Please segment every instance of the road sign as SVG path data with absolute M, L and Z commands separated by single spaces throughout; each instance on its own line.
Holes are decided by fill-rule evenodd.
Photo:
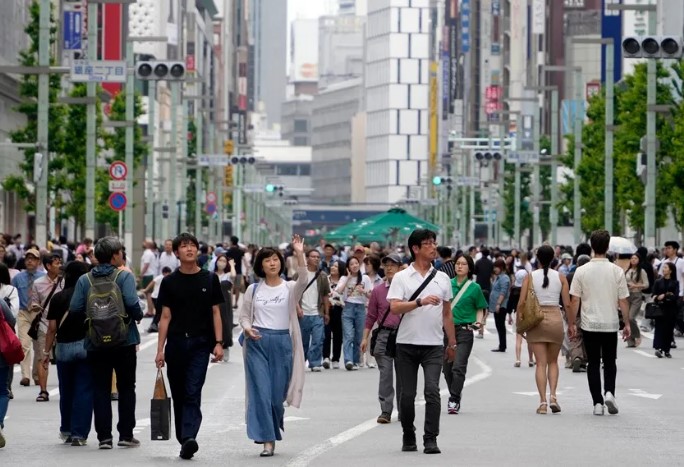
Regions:
M 126 188 L 127 182 L 124 180 L 110 180 L 109 183 L 109 191 L 113 193 L 118 192 L 125 192 L 127 187 Z
M 110 195 L 109 200 L 109 204 L 111 208 L 115 211 L 120 211 L 126 208 L 127 202 L 127 198 L 125 194 L 119 192 L 115 192 Z
M 205 199 L 206 203 L 211 204 L 215 204 L 217 200 L 217 196 L 215 192 L 208 192 L 206 195 Z
M 464 186 L 479 187 L 480 183 L 480 179 L 477 177 L 473 177 L 459 176 L 458 178 L 457 176 L 455 181 L 457 186 Z
M 197 162 L 199 166 L 204 166 L 208 167 L 210 166 L 215 167 L 222 166 L 226 166 L 230 164 L 230 158 L 228 155 L 218 154 L 210 155 L 212 154 L 206 154 L 202 155 L 197 155 Z
M 124 161 L 116 161 L 110 164 L 109 171 L 110 177 L 114 180 L 125 180 L 127 176 L 128 171 L 127 166 Z
M 63 14 L 64 19 L 62 24 L 63 34 L 63 50 L 82 50 L 82 11 L 67 11 L 66 8 Z
M 127 67 L 125 61 L 101 61 L 75 60 L 71 68 L 71 82 L 104 82 L 125 83 L 127 75 Z
M 212 215 L 217 212 L 217 208 L 216 204 L 212 202 L 213 203 L 207 203 L 205 207 L 206 212 L 211 215 Z

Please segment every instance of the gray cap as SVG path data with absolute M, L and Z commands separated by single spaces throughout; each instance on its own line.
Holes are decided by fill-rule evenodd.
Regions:
M 398 265 L 401 265 L 402 263 L 401 257 L 397 254 L 396 253 L 392 253 L 382 258 L 382 264 L 384 264 L 390 261 L 393 262 Z
M 580 255 L 577 259 L 577 267 L 579 267 L 584 265 L 591 261 L 591 257 L 587 255 Z

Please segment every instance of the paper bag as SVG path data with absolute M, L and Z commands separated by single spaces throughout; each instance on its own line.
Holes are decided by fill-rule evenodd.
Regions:
M 157 375 L 153 397 L 151 401 L 150 417 L 151 423 L 151 440 L 170 440 L 171 412 L 171 400 L 168 396 L 162 370 L 159 369 Z

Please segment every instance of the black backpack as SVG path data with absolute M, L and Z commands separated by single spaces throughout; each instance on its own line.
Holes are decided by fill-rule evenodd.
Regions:
M 94 349 L 103 350 L 123 346 L 128 340 L 128 325 L 126 321 L 128 317 L 125 308 L 121 291 L 116 281 L 122 270 L 115 270 L 108 276 L 94 277 L 91 272 L 86 275 L 91 286 L 87 296 L 86 313 L 86 335 Z

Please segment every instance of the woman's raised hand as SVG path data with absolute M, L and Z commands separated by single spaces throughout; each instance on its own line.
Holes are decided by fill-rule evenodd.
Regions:
M 304 240 L 298 235 L 293 235 L 292 240 L 292 246 L 294 251 L 299 254 L 303 254 L 304 252 Z

